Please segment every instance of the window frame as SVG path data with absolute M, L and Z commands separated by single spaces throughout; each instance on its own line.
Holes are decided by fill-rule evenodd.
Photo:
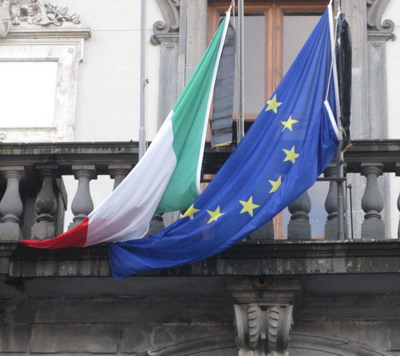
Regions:
M 273 1 L 266 1 L 258 1 L 246 2 L 245 6 L 244 13 L 264 13 L 265 19 L 265 28 L 264 33 L 266 34 L 264 46 L 265 50 L 265 76 L 264 81 L 265 85 L 264 96 L 265 103 L 273 92 L 283 77 L 283 22 L 285 14 L 294 13 L 321 14 L 327 8 L 328 0 L 290 1 L 291 0 L 281 1 L 277 0 Z M 220 16 L 224 14 L 227 9 L 227 2 L 215 1 L 209 1 L 208 12 L 208 41 L 210 41 L 213 34 L 218 26 Z M 258 113 L 245 113 L 245 121 L 252 121 L 258 116 Z

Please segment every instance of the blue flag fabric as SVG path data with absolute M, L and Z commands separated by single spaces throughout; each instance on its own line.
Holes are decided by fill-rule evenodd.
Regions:
M 114 278 L 118 279 L 152 269 L 188 264 L 214 255 L 241 241 L 252 232 L 270 220 L 312 185 L 332 159 L 337 149 L 339 132 L 335 124 L 336 110 L 336 100 L 333 70 L 332 45 L 329 8 L 324 14 L 286 75 L 244 138 L 206 189 L 181 218 L 157 234 L 140 239 L 109 244 L 109 257 Z

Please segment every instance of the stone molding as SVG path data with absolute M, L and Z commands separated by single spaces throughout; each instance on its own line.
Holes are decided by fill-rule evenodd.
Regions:
M 368 38 L 369 40 L 380 41 L 394 40 L 396 36 L 393 32 L 395 27 L 394 22 L 389 19 L 382 20 L 383 14 L 390 0 L 367 0 L 367 16 Z
M 150 41 L 153 45 L 157 45 L 163 42 L 178 42 L 179 33 L 180 11 L 180 0 L 157 0 L 157 1 L 165 21 L 158 21 L 153 24 L 153 31 L 154 33 L 151 37 Z

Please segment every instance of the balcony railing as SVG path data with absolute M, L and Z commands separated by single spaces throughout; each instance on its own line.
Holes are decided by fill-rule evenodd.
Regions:
M 29 144 L 0 144 L 0 243 L 9 242 L 33 238 L 40 239 L 51 238 L 62 232 L 65 226 L 64 217 L 67 206 L 67 196 L 63 181 L 64 176 L 74 176 L 78 183 L 76 192 L 72 199 L 72 207 L 73 219 L 68 226 L 70 228 L 80 223 L 93 209 L 90 186 L 90 181 L 100 175 L 108 176 L 115 180 L 114 187 L 120 183 L 138 160 L 138 146 L 136 142 L 109 142 L 107 143 L 51 143 Z M 379 186 L 379 180 L 382 175 L 388 173 L 400 174 L 400 140 L 381 140 L 379 141 L 355 141 L 352 148 L 344 154 L 345 172 L 358 175 L 360 186 L 365 186 L 361 201 L 364 216 L 361 221 L 351 219 L 351 207 L 346 208 L 346 238 L 351 238 L 352 224 L 360 224 L 360 235 L 354 238 L 369 239 L 385 239 L 385 224 L 381 214 L 388 201 L 384 199 Z M 287 217 L 273 223 L 284 225 L 281 230 L 287 230 L 287 240 L 311 239 L 313 222 L 309 215 L 313 202 L 307 191 L 289 206 Z M 335 169 L 333 164 L 323 173 L 329 184 L 324 200 L 325 218 L 322 239 L 337 240 L 337 209 Z M 220 148 L 216 150 L 206 147 L 203 170 L 205 175 L 215 174 L 232 151 L 232 147 Z M 249 238 L 255 240 L 276 239 L 278 229 L 272 222 L 262 227 Z M 400 199 L 397 204 L 400 210 Z

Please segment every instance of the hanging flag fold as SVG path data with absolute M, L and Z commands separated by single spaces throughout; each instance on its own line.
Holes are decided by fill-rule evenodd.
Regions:
M 233 103 L 234 93 L 235 71 L 236 36 L 236 32 L 232 25 L 229 25 L 223 51 L 221 55 L 221 59 L 215 85 L 212 116 L 211 127 L 212 133 L 211 146 L 214 147 L 229 145 L 232 143 L 232 126 Z
M 204 149 L 204 144 L 207 124 L 219 62 L 226 36 L 230 15 L 229 9 L 216 33 L 186 86 L 144 156 L 119 186 L 78 226 L 52 239 L 40 241 L 34 240 L 22 240 L 21 243 L 31 247 L 53 249 L 72 247 L 85 247 L 95 244 L 116 241 L 123 241 L 134 238 L 141 238 L 146 235 L 150 221 L 155 212 L 159 213 L 180 210 L 188 207 L 197 197 L 200 193 L 200 172 Z
M 336 57 L 338 72 L 338 80 L 340 96 L 340 105 L 341 111 L 340 120 L 342 129 L 343 137 L 341 144 L 342 151 L 346 151 L 351 146 L 350 133 L 351 100 L 352 74 L 352 58 L 351 33 L 349 25 L 344 14 L 340 13 L 337 19 L 337 30 L 336 53 Z
M 324 14 L 283 80 L 271 97 L 244 138 L 206 189 L 179 220 L 157 234 L 140 239 L 133 235 L 130 241 L 108 244 L 110 262 L 114 278 L 118 279 L 152 269 L 176 266 L 191 263 L 215 255 L 240 241 L 272 218 L 310 187 L 333 158 L 337 149 L 340 137 L 340 133 L 336 124 L 337 112 L 337 89 L 335 81 L 332 16 L 329 8 Z

